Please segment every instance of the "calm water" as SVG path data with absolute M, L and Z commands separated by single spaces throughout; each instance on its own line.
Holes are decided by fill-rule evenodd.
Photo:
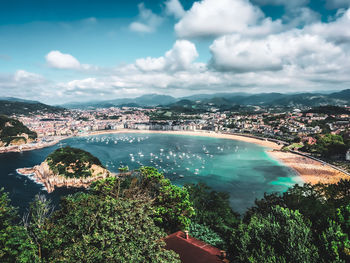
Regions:
M 68 145 L 86 150 L 97 156 L 109 170 L 117 172 L 120 165 L 127 165 L 132 169 L 137 168 L 141 165 L 154 166 L 164 173 L 174 183 L 178 185 L 201 182 L 205 183 L 217 191 L 224 191 L 230 193 L 230 201 L 233 208 L 237 211 L 242 212 L 254 202 L 255 198 L 261 198 L 265 192 L 284 191 L 290 186 L 296 183 L 300 183 L 300 179 L 288 168 L 282 165 L 265 153 L 264 148 L 253 144 L 232 140 L 202 137 L 175 135 L 153 134 L 112 134 L 95 136 L 72 138 L 62 142 L 63 146 Z M 29 152 L 4 154 L 0 155 L 0 187 L 4 187 L 6 191 L 10 193 L 10 197 L 14 205 L 20 207 L 21 213 L 38 192 L 45 192 L 41 185 L 36 184 L 27 177 L 16 174 L 16 168 L 33 166 L 42 162 L 48 154 L 60 146 L 56 146 Z M 73 191 L 66 189 L 60 189 L 49 195 L 57 204 L 60 197 Z

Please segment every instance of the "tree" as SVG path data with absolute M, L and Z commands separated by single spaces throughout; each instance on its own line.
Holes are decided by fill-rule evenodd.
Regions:
M 46 224 L 54 209 L 54 205 L 51 205 L 51 200 L 47 200 L 45 195 L 36 195 L 34 201 L 30 205 L 28 212 L 24 214 L 23 220 L 24 226 L 33 243 L 37 246 L 37 256 L 41 261 L 43 257 L 43 254 L 47 253 L 48 233 L 46 228 Z
M 318 262 L 318 255 L 317 250 L 313 243 L 312 235 L 309 222 L 303 218 L 301 214 L 297 211 L 290 210 L 276 205 L 266 217 L 260 214 L 253 215 L 247 224 L 243 223 L 239 225 L 238 229 L 233 232 L 231 241 L 230 254 L 233 258 L 235 262 Z
M 343 231 L 349 235 L 350 235 L 350 202 L 348 205 L 344 206 L 341 207 L 337 209 L 337 215 L 336 220 L 340 225 Z
M 153 210 L 152 206 L 148 203 L 144 201 L 125 199 L 116 199 L 110 196 L 101 197 L 96 195 L 83 193 L 78 194 L 64 198 L 61 203 L 61 209 L 54 213 L 47 226 L 50 239 L 47 261 L 52 262 L 139 262 L 179 262 L 178 257 L 174 252 L 163 249 L 164 243 L 161 239 L 165 234 L 159 228 L 155 226 L 151 217 Z
M 321 242 L 320 241 L 321 248 L 319 249 L 322 262 L 329 263 L 341 263 L 350 262 L 350 242 L 347 234 L 344 233 L 339 225 L 335 221 L 329 220 L 329 226 L 322 234 L 320 238 Z
M 229 195 L 226 193 L 213 191 L 211 188 L 204 184 L 198 184 L 196 185 L 193 184 L 185 186 L 190 195 L 190 199 L 193 203 L 195 214 L 191 219 L 194 225 L 192 226 L 192 231 L 196 230 L 194 236 L 200 239 L 203 238 L 207 240 L 210 240 L 212 236 L 217 235 L 224 241 L 221 246 L 220 241 L 216 241 L 222 249 L 227 249 L 228 239 L 232 232 L 239 224 L 239 214 L 233 211 L 229 202 Z M 211 236 L 210 239 L 206 235 Z M 196 226 L 195 230 L 193 226 Z
M 18 218 L 16 209 L 10 205 L 10 201 L 7 194 L 3 193 L 3 189 L 0 189 L 0 262 L 9 263 L 13 262 L 30 263 L 37 262 L 36 252 L 36 247 L 31 241 L 24 227 L 18 224 L 19 218 Z
M 338 135 L 328 134 L 326 134 L 321 136 L 317 136 L 317 143 L 313 145 L 306 145 L 303 150 L 311 152 L 313 152 L 327 158 L 336 155 L 340 155 L 338 154 L 344 155 L 346 152 L 348 148 L 345 144 L 343 139 L 342 136 Z
M 190 235 L 202 241 L 211 245 L 219 248 L 223 248 L 225 246 L 224 241 L 221 237 L 220 235 L 215 232 L 210 228 L 208 226 L 199 224 L 194 222 L 192 222 L 189 228 L 189 231 Z
M 115 197 L 123 197 L 131 199 L 140 199 L 149 200 L 154 208 L 154 212 L 152 216 L 156 224 L 161 227 L 167 232 L 174 232 L 181 229 L 188 229 L 191 222 L 190 218 L 194 215 L 194 210 L 187 189 L 173 185 L 169 179 L 167 179 L 153 167 L 142 167 L 130 176 L 128 175 L 120 179 L 114 178 L 108 178 L 92 184 L 91 189 L 101 195 L 107 195 Z

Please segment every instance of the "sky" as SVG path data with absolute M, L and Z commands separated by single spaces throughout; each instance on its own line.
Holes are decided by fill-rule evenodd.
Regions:
M 281 92 L 288 93 L 309 91 L 320 92 L 346 89 L 350 87 L 350 0 L 158 0 L 0 0 L 0 97 L 8 96 L 40 101 L 49 104 L 61 104 L 69 102 L 105 100 L 128 97 L 136 97 L 151 93 L 164 94 L 178 97 L 202 93 L 233 92 L 263 93 L 270 92 Z

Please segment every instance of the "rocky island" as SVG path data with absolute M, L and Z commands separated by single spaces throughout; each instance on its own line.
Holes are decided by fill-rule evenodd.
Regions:
M 3 115 L 0 115 L 0 147 L 16 146 L 21 145 L 35 141 L 37 137 L 37 136 L 36 132 L 32 131 L 22 123 L 19 121 L 15 119 L 13 119 Z
M 83 150 L 67 146 L 56 150 L 48 156 L 44 162 L 31 168 L 26 168 L 16 169 L 19 174 L 32 176 L 36 182 L 43 184 L 49 193 L 53 192 L 58 187 L 68 187 L 66 188 L 74 187 L 76 188 L 87 187 L 94 181 L 116 175 L 109 171 L 101 164 L 100 160 L 88 152 Z

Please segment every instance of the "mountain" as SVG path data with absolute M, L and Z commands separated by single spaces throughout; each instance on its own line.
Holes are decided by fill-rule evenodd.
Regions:
M 20 145 L 34 140 L 37 136 L 37 134 L 24 125 L 20 121 L 0 115 L 0 146 L 16 145 Z
M 85 109 L 92 108 L 90 109 L 99 108 L 121 107 L 125 106 L 134 107 L 151 107 L 161 105 L 167 105 L 175 102 L 177 99 L 171 96 L 154 94 L 145 95 L 135 98 L 124 98 L 111 100 L 99 101 L 93 101 L 81 103 L 78 102 L 74 103 L 68 103 L 61 106 L 68 108 L 76 108 Z
M 38 112 L 52 113 L 65 111 L 65 109 L 61 107 L 57 107 L 44 104 L 39 102 L 33 101 L 29 101 L 20 99 L 12 98 L 0 98 L 0 114 L 10 116 L 14 114 L 17 115 L 27 115 L 34 114 Z
M 0 97 L 0 101 L 4 101 L 19 102 L 29 103 L 33 104 L 40 103 L 39 101 L 28 100 L 19 98 L 11 97 Z
M 226 93 L 204 94 L 193 95 L 180 98 L 175 98 L 171 96 L 154 94 L 145 95 L 135 98 L 126 98 L 102 101 L 94 101 L 82 103 L 73 103 L 65 104 L 62 106 L 69 108 L 80 108 L 85 109 L 117 107 L 127 106 L 132 107 L 149 107 L 160 106 L 173 107 L 198 108 L 217 107 L 221 109 L 225 108 L 236 107 L 237 105 L 246 106 L 257 106 L 300 107 L 313 107 L 329 105 L 339 106 L 350 105 L 350 89 L 349 89 L 338 92 L 330 93 L 295 93 L 291 94 L 275 93 L 270 93 L 252 94 L 240 92 L 236 93 Z

